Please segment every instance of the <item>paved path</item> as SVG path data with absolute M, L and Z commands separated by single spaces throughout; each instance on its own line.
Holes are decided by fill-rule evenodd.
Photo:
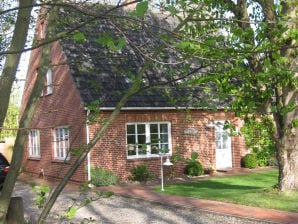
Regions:
M 141 199 L 148 201 L 153 201 L 162 204 L 170 206 L 178 206 L 190 208 L 196 208 L 210 211 L 222 214 L 232 215 L 236 216 L 245 217 L 252 219 L 266 221 L 274 223 L 294 224 L 298 224 L 298 213 L 286 212 L 281 211 L 272 209 L 266 209 L 233 204 L 208 200 L 199 199 L 176 196 L 171 195 L 159 194 L 153 191 L 152 187 L 139 185 L 131 186 L 133 185 L 123 185 L 121 186 L 111 186 L 107 188 L 102 187 L 101 189 L 113 191 L 117 195 Z
M 45 222 L 47 224 L 56 224 L 60 223 L 65 224 L 73 223 L 88 224 L 86 223 L 105 224 L 223 224 L 268 224 L 269 222 L 237 216 L 214 212 L 189 206 L 173 206 L 169 204 L 163 204 L 159 202 L 150 201 L 133 197 L 125 197 L 116 195 L 109 197 L 98 196 L 95 192 L 102 192 L 103 189 L 93 189 L 92 191 L 80 192 L 73 187 L 69 187 L 62 192 L 51 211 L 50 215 Z M 35 196 L 30 189 L 28 184 L 19 181 L 16 184 L 14 195 L 22 197 L 24 202 L 25 217 L 26 223 L 34 224 L 42 211 L 35 206 Z M 68 208 L 74 205 L 78 209 L 74 217 L 70 220 L 66 219 L 64 215 Z M 92 200 L 92 202 L 86 205 L 83 204 L 87 200 Z
M 54 208 L 48 223 L 58 223 L 57 220 L 62 220 L 56 215 L 61 214 L 61 209 L 66 210 L 75 200 L 82 201 L 92 198 L 94 201 L 87 206 L 85 206 L 78 210 L 77 214 L 74 219 L 78 223 L 85 218 L 88 217 L 96 223 L 159 223 L 175 223 L 179 224 L 196 223 L 209 224 L 226 223 L 248 224 L 257 223 L 269 223 L 298 224 L 298 213 L 285 212 L 271 209 L 265 209 L 220 202 L 177 196 L 160 194 L 152 190 L 152 186 L 146 185 L 128 184 L 122 185 L 93 188 L 92 191 L 80 193 L 78 191 L 78 186 L 68 185 L 60 197 Z M 33 223 L 39 212 L 34 206 L 34 195 L 28 191 L 28 182 L 46 182 L 42 180 L 30 180 L 21 176 L 20 180 L 16 186 L 16 195 L 23 196 L 26 205 L 27 215 Z M 98 198 L 97 191 L 110 191 L 114 192 L 115 196 L 108 198 Z

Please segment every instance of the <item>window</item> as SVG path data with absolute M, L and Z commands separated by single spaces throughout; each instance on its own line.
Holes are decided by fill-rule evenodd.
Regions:
M 126 133 L 127 149 L 127 153 L 128 157 L 145 157 L 156 156 L 163 150 L 171 152 L 170 123 L 166 122 L 160 122 L 158 123 L 130 123 L 126 125 Z
M 31 157 L 40 158 L 40 137 L 39 130 L 35 129 L 29 131 L 29 156 Z
M 53 79 L 52 70 L 50 69 L 48 69 L 46 76 L 46 82 L 47 92 L 46 94 L 48 95 L 53 93 Z
M 46 25 L 44 21 L 42 21 L 39 25 L 39 34 L 38 32 L 39 36 L 39 39 L 44 39 L 46 34 Z
M 61 160 L 65 160 L 65 159 L 69 160 L 70 159 L 69 150 L 69 129 L 66 127 L 58 127 L 54 129 L 54 159 Z

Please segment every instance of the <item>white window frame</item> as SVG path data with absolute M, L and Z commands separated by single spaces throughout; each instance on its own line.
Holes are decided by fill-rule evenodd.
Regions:
M 167 155 L 171 155 L 172 153 L 171 132 L 171 123 L 169 122 L 128 122 L 130 123 L 126 123 L 126 148 L 127 158 L 129 159 L 142 158 L 155 157 L 159 157 L 160 153 L 156 154 L 152 154 L 151 151 L 151 140 L 150 125 L 153 124 L 157 124 L 158 126 L 158 136 L 160 137 L 161 132 L 160 131 L 160 125 L 163 124 L 167 124 L 168 129 L 166 133 L 162 133 L 168 135 L 168 141 L 163 143 L 159 141 L 158 143 L 152 143 L 152 145 L 154 145 L 158 144 L 160 149 L 162 144 L 163 145 L 167 144 L 168 146 L 168 152 L 166 152 Z M 138 135 L 136 126 L 138 125 L 145 125 L 145 132 L 146 150 L 146 154 L 139 154 L 139 150 L 140 145 L 138 145 L 137 138 L 135 138 L 135 144 L 128 144 L 128 137 L 129 135 L 134 136 Z M 128 134 L 128 125 L 135 125 L 135 134 Z M 132 148 L 132 150 L 136 150 L 136 154 L 134 155 L 129 155 L 129 148 Z
M 70 134 L 69 128 L 66 126 L 61 126 L 53 129 L 54 145 L 54 159 L 57 160 L 70 160 L 69 146 L 70 146 L 69 142 Z
M 29 157 L 34 158 L 39 158 L 41 157 L 40 150 L 40 133 L 38 129 L 33 129 L 29 131 L 28 136 L 28 143 L 29 153 Z
M 47 89 L 46 91 L 46 95 L 49 95 L 53 93 L 53 76 L 52 69 L 48 69 L 47 71 L 46 78 L 46 85 Z

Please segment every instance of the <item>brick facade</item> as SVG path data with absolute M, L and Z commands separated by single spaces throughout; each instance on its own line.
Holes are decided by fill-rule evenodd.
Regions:
M 150 171 L 158 178 L 160 174 L 160 158 L 139 158 L 133 159 L 127 158 L 126 143 L 126 135 L 125 124 L 131 122 L 157 122 L 166 121 L 171 123 L 172 148 L 179 147 L 183 152 L 183 158 L 189 158 L 192 151 L 198 152 L 199 156 L 199 161 L 206 167 L 215 166 L 216 161 L 214 128 L 206 128 L 206 124 L 211 121 L 218 120 L 229 120 L 232 124 L 239 125 L 241 124 L 238 118 L 234 118 L 233 113 L 215 112 L 211 112 L 200 110 L 192 110 L 187 112 L 183 111 L 174 110 L 152 111 L 122 111 L 115 121 L 110 126 L 103 137 L 95 146 L 92 150 L 91 157 L 91 165 L 95 167 L 103 167 L 113 171 L 116 175 L 122 179 L 127 179 L 133 167 L 139 164 L 147 163 Z M 246 154 L 246 147 L 242 137 L 232 137 L 232 164 L 233 168 L 239 168 L 241 165 L 241 157 Z M 175 174 L 179 175 L 183 173 L 185 164 L 181 163 L 174 164 Z M 97 124 L 90 126 L 90 137 L 92 137 L 100 125 Z M 189 129 L 194 129 L 198 130 L 198 134 L 188 134 L 184 131 Z M 107 112 L 101 115 L 101 119 L 107 117 L 109 113 Z
M 54 160 L 53 128 L 61 126 L 68 126 L 70 129 L 70 143 L 72 148 L 78 148 L 79 146 L 86 137 L 86 120 L 85 111 L 80 99 L 79 94 L 74 84 L 67 65 L 63 63 L 65 58 L 59 46 L 58 42 L 54 43 L 51 55 L 51 60 L 53 75 L 53 92 L 54 93 L 47 95 L 45 86 L 43 96 L 40 97 L 40 101 L 36 109 L 32 122 L 31 127 L 36 128 L 40 130 L 40 142 L 41 158 L 39 159 L 29 157 L 28 141 L 25 146 L 25 153 L 23 163 L 23 170 L 38 176 L 43 169 L 45 176 L 53 178 L 61 178 L 69 168 L 76 158 L 71 156 L 72 159 L 66 164 L 61 161 Z M 32 89 L 37 75 L 37 68 L 41 50 L 37 49 L 32 52 L 31 56 L 30 65 L 27 77 L 28 82 L 26 84 L 24 94 L 22 101 L 22 111 Z M 74 175 L 72 179 L 74 181 L 80 182 L 87 179 L 86 170 L 86 164 L 83 164 Z

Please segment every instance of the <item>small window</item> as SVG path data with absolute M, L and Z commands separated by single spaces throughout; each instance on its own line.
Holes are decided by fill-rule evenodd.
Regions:
M 54 129 L 54 159 L 59 160 L 68 160 L 70 159 L 69 150 L 69 128 L 67 127 L 58 127 Z
M 48 69 L 46 76 L 46 83 L 47 91 L 46 89 L 47 93 L 46 94 L 48 95 L 53 93 L 53 79 L 52 70 L 50 69 Z
M 28 134 L 29 139 L 28 144 L 29 142 L 29 157 L 40 158 L 40 135 L 39 130 L 35 129 L 29 131 L 29 136 Z
M 171 148 L 170 127 L 170 123 L 166 122 L 159 122 L 157 123 L 130 123 L 126 125 L 126 132 L 127 150 L 127 154 L 128 158 L 136 158 L 150 157 L 157 156 L 159 153 L 164 152 L 171 153 Z

